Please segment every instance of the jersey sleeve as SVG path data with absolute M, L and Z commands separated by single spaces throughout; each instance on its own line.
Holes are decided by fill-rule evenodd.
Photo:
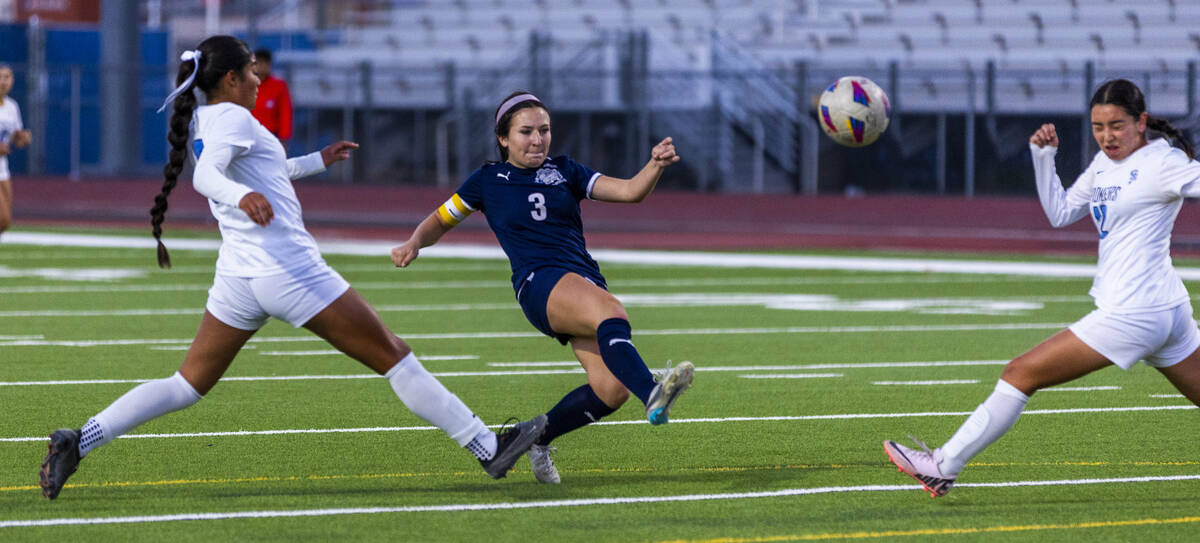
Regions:
M 320 151 L 310 153 L 299 157 L 289 158 L 286 163 L 289 179 L 294 180 L 316 174 L 325 171 L 326 167 Z
M 24 129 L 20 107 L 18 103 L 14 99 L 13 104 L 15 115 L 16 130 L 20 131 Z
M 249 151 L 254 142 L 254 119 L 249 111 L 244 108 L 233 106 L 219 112 L 216 117 L 204 124 L 204 129 L 197 133 L 193 141 L 192 150 L 195 161 L 195 169 L 193 173 L 193 186 L 199 193 L 216 202 L 236 207 L 242 198 L 252 190 L 249 186 L 235 181 L 228 176 L 227 169 L 234 159 Z
M 217 117 L 208 124 L 208 128 L 201 136 L 205 148 L 213 148 L 223 146 L 229 146 L 234 148 L 234 156 L 239 156 L 250 149 L 255 141 L 255 135 L 254 126 L 256 122 L 249 110 L 239 107 L 230 107 L 219 113 Z
M 1087 215 L 1091 188 L 1094 181 L 1094 170 L 1090 165 L 1069 189 L 1063 189 L 1061 180 L 1057 174 L 1054 160 L 1058 148 L 1049 146 L 1041 147 L 1030 144 L 1039 199 L 1047 218 L 1054 227 L 1062 227 L 1073 223 Z
M 1200 197 L 1200 163 L 1193 159 L 1189 159 L 1181 149 L 1172 148 L 1164 158 L 1160 174 L 1160 178 L 1167 193 L 1171 196 L 1179 196 L 1193 198 Z
M 590 199 L 592 190 L 596 181 L 601 174 L 592 169 L 573 160 L 566 156 L 563 156 L 558 158 L 558 166 L 560 171 L 563 175 L 576 199 L 579 200 L 586 198 Z
M 476 210 L 483 210 L 482 191 L 482 168 L 474 172 L 447 201 L 440 206 L 436 211 L 443 222 L 450 226 L 455 226 Z
M 233 159 L 233 154 L 236 147 L 225 145 L 212 148 L 205 148 L 199 152 L 193 174 L 193 186 L 195 190 L 207 198 L 219 203 L 237 207 L 242 197 L 251 192 L 251 188 L 233 180 L 226 175 L 226 170 Z

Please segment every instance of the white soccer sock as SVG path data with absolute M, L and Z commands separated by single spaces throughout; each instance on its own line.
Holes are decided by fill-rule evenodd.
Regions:
M 152 419 L 192 405 L 199 401 L 202 397 L 183 377 L 180 373 L 176 372 L 170 377 L 147 382 L 133 388 L 91 419 L 84 425 L 79 446 L 80 457 L 84 456 L 91 450 L 111 442 L 115 438 Z
M 482 431 L 488 431 L 484 425 L 458 397 L 450 392 L 433 376 L 423 367 L 414 354 L 410 353 L 389 370 L 385 375 L 397 395 L 413 413 L 441 429 L 464 448 Z
M 992 394 L 976 409 L 951 438 L 940 448 L 943 458 L 938 466 L 944 475 L 956 477 L 969 460 L 1003 435 L 1014 425 L 1030 397 L 1003 380 L 999 380 Z
M 496 434 L 489 430 L 485 429 L 476 434 L 472 440 L 465 447 L 480 460 L 485 462 L 492 459 L 497 451 L 498 447 L 498 443 Z

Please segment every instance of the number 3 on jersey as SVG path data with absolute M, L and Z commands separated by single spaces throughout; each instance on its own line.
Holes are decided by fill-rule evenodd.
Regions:
M 1092 212 L 1094 219 L 1099 231 L 1099 238 L 1104 239 L 1110 231 L 1105 229 L 1105 225 L 1107 217 L 1107 204 L 1102 204 L 1097 206 L 1092 206 Z
M 544 221 L 547 217 L 547 209 L 545 205 L 545 196 L 541 193 L 531 193 L 528 197 L 528 201 L 533 204 L 533 208 L 531 211 L 532 218 L 536 221 Z

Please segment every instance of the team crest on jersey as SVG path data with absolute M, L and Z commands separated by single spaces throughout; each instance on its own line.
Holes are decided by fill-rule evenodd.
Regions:
M 566 180 L 558 170 L 552 167 L 543 167 L 536 172 L 536 182 L 540 184 L 551 185 L 558 185 L 566 182 Z

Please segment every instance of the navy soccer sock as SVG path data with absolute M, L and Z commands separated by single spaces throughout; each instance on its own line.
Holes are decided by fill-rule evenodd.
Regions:
M 597 421 L 616 411 L 601 400 L 590 386 L 585 384 L 566 394 L 547 414 L 547 424 L 543 434 L 536 442 L 540 445 L 548 445 L 554 438 Z
M 625 318 L 611 318 L 602 322 L 597 328 L 597 340 L 601 357 L 609 370 L 619 381 L 645 404 L 656 383 L 651 373 L 645 364 L 631 341 L 631 326 Z

